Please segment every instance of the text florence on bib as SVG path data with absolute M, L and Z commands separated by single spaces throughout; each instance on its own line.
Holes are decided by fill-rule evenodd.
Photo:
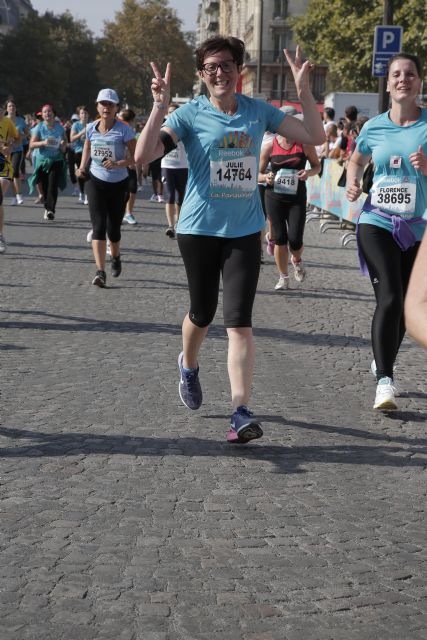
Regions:
M 211 150 L 210 167 L 210 197 L 215 198 L 251 198 L 257 186 L 257 164 L 255 155 L 250 155 L 251 150 L 246 148 L 233 148 L 229 149 L 223 148 L 215 148 Z
M 413 217 L 415 211 L 416 197 L 416 182 L 415 178 L 408 176 L 383 176 L 374 183 L 371 190 L 371 205 L 385 211 L 405 218 L 409 218 Z

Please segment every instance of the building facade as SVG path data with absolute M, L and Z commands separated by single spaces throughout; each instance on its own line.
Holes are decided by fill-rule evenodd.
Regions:
M 242 93 L 254 97 L 260 97 L 273 101 L 274 104 L 281 105 L 287 102 L 297 102 L 297 97 L 291 71 L 283 54 L 284 47 L 294 53 L 296 46 L 291 25 L 291 18 L 302 15 L 307 8 L 309 0 L 203 0 L 199 6 L 199 19 L 197 37 L 198 43 L 215 34 L 232 35 L 244 40 L 246 48 L 246 59 L 242 74 Z M 327 66 L 315 66 L 312 76 L 312 91 L 317 101 L 321 102 L 325 89 Z
M 30 0 L 0 0 L 0 33 L 4 34 L 15 28 L 19 25 L 20 20 L 34 10 Z

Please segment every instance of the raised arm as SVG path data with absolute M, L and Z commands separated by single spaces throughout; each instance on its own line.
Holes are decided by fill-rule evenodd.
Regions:
M 135 153 L 135 163 L 140 164 L 147 165 L 148 163 L 164 154 L 164 145 L 159 136 L 160 131 L 170 99 L 170 87 L 171 67 L 170 63 L 167 64 L 164 78 L 161 74 L 157 64 L 150 62 L 154 75 L 151 86 L 153 98 L 153 107 L 147 122 L 142 131 L 137 141 Z M 174 143 L 177 144 L 178 138 L 174 132 L 168 128 L 163 129 L 170 135 Z
M 309 78 L 310 72 L 313 66 L 308 60 L 302 63 L 300 47 L 297 45 L 295 59 L 292 58 L 288 50 L 284 48 L 284 54 L 292 71 L 298 96 L 302 107 L 304 118 L 303 122 L 296 118 L 291 116 L 286 116 L 279 127 L 278 133 L 288 138 L 305 144 L 318 145 L 322 144 L 325 140 L 325 134 L 323 124 L 314 99 L 309 86 Z

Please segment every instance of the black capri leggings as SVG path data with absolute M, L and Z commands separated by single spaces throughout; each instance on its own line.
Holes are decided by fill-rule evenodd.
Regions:
M 182 205 L 188 176 L 188 168 L 177 168 L 173 169 L 169 168 L 163 168 L 162 171 L 163 180 L 167 187 L 168 193 L 168 204 L 174 204 L 175 202 L 179 205 Z
M 365 258 L 376 299 L 376 307 L 372 322 L 371 333 L 373 352 L 377 368 L 377 379 L 386 376 L 393 378 L 393 365 L 405 333 L 404 312 L 404 300 L 408 286 L 410 276 L 420 243 L 420 241 L 406 251 L 402 251 L 395 242 L 390 232 L 374 225 L 366 224 L 360 224 L 358 228 L 358 237 L 359 247 Z
M 267 216 L 271 224 L 271 239 L 278 245 L 285 245 L 289 243 L 291 250 L 298 251 L 303 245 L 303 239 L 306 217 L 306 200 L 300 200 L 293 202 L 287 201 L 276 197 L 273 193 L 271 189 L 266 189 L 265 196 L 265 205 Z
M 128 168 L 128 176 L 129 180 L 128 185 L 128 190 L 129 194 L 136 194 L 138 185 L 137 180 L 137 173 L 136 169 L 134 169 Z
M 119 242 L 121 238 L 121 226 L 125 212 L 126 203 L 128 195 L 128 178 L 119 182 L 108 182 L 101 180 L 90 174 L 90 178 L 86 184 L 86 192 L 89 203 L 89 211 L 93 228 L 93 240 L 106 240 L 106 233 L 111 242 Z
M 223 310 L 224 324 L 226 328 L 252 327 L 252 310 L 259 276 L 261 253 L 260 232 L 237 238 L 221 238 L 209 236 L 178 234 L 177 238 L 187 275 L 190 297 L 189 319 L 198 327 L 208 326 L 214 318 L 218 302 L 220 279 L 221 273 L 223 281 Z
M 13 178 L 18 178 L 20 177 L 21 169 L 21 165 L 23 153 L 22 149 L 21 151 L 17 151 L 12 153 L 11 156 L 11 161 L 13 169 Z

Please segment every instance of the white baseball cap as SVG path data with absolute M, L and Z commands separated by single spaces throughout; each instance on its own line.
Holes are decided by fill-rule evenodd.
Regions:
M 119 104 L 119 100 L 118 95 L 115 90 L 108 88 L 106 88 L 99 91 L 96 101 L 98 103 L 104 101 L 110 102 L 115 104 Z

